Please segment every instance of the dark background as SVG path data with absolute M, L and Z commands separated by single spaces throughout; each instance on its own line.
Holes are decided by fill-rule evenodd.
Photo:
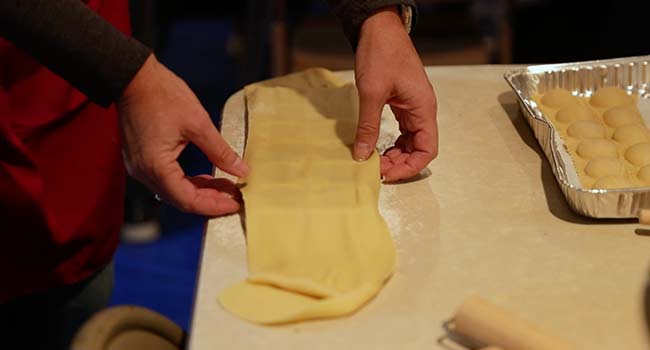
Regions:
M 322 66 L 332 69 L 352 69 L 353 56 L 350 47 L 324 1 L 270 1 L 224 2 L 132 0 L 132 19 L 135 36 L 153 48 L 160 60 L 189 84 L 217 124 L 224 101 L 246 83 L 311 66 Z M 648 54 L 649 50 L 645 35 L 649 2 L 621 1 L 418 1 L 420 12 L 418 24 L 412 36 L 425 65 L 521 63 L 555 63 Z M 149 220 L 159 220 L 163 227 L 156 240 L 145 244 L 122 243 L 115 258 L 116 280 L 112 303 L 142 305 L 163 313 L 187 330 L 190 321 L 204 222 L 204 218 L 179 212 L 169 206 L 158 204 L 150 193 L 134 183 L 129 183 L 127 202 L 126 225 Z M 180 157 L 180 162 L 189 174 L 211 173 L 211 164 L 191 145 Z M 272 35 L 279 28 L 285 35 Z

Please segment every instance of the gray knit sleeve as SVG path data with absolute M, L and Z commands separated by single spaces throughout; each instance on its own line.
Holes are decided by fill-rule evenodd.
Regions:
M 65 79 L 95 102 L 106 107 L 117 100 L 151 52 L 149 48 L 122 33 L 90 9 L 79 0 L 1 0 L 0 5 L 0 34 L 17 46 L 24 50 L 46 67 Z

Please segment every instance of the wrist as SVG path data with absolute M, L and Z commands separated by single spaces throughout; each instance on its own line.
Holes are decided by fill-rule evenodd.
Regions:
M 156 69 L 158 62 L 154 54 L 150 54 L 124 90 L 118 102 L 119 104 L 135 98 L 148 88 L 152 81 L 150 78 Z
M 360 28 L 360 33 L 362 36 L 365 32 L 384 31 L 388 29 L 400 28 L 401 30 L 405 30 L 399 10 L 397 6 L 388 6 L 378 9 L 365 19 Z

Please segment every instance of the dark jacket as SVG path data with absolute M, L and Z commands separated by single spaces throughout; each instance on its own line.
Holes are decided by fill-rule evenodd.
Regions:
M 0 35 L 22 48 L 48 68 L 64 78 L 98 104 L 106 107 L 117 99 L 152 51 L 137 41 L 126 36 L 84 5 L 80 0 L 2 0 L 0 4 Z M 382 7 L 394 5 L 410 6 L 415 19 L 415 0 L 328 0 L 334 12 L 341 21 L 346 35 L 353 47 L 356 47 L 360 25 L 372 12 Z

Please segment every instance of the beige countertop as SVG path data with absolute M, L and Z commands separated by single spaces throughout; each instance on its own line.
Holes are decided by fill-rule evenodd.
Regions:
M 351 317 L 275 327 L 258 326 L 241 321 L 223 310 L 216 301 L 220 289 L 246 278 L 246 250 L 240 216 L 236 215 L 209 220 L 205 233 L 189 343 L 190 349 L 461 349 L 444 339 L 443 325 L 467 296 L 476 293 L 576 344 L 576 349 L 648 349 L 650 344 L 644 310 L 646 285 L 650 279 L 650 232 L 630 221 L 594 220 L 578 216 L 570 210 L 555 181 L 551 169 L 529 127 L 521 115 L 512 92 L 502 76 L 511 66 L 443 66 L 426 68 L 439 100 L 440 156 L 429 165 L 426 177 L 409 183 L 382 186 L 380 209 L 392 232 L 398 251 L 398 265 L 395 274 L 376 298 Z M 222 133 L 239 152 L 243 150 L 245 106 L 240 91 L 229 99 L 223 112 Z M 389 109 L 385 109 L 383 125 L 384 140 L 396 131 Z M 341 72 L 344 78 L 352 80 L 352 72 Z

